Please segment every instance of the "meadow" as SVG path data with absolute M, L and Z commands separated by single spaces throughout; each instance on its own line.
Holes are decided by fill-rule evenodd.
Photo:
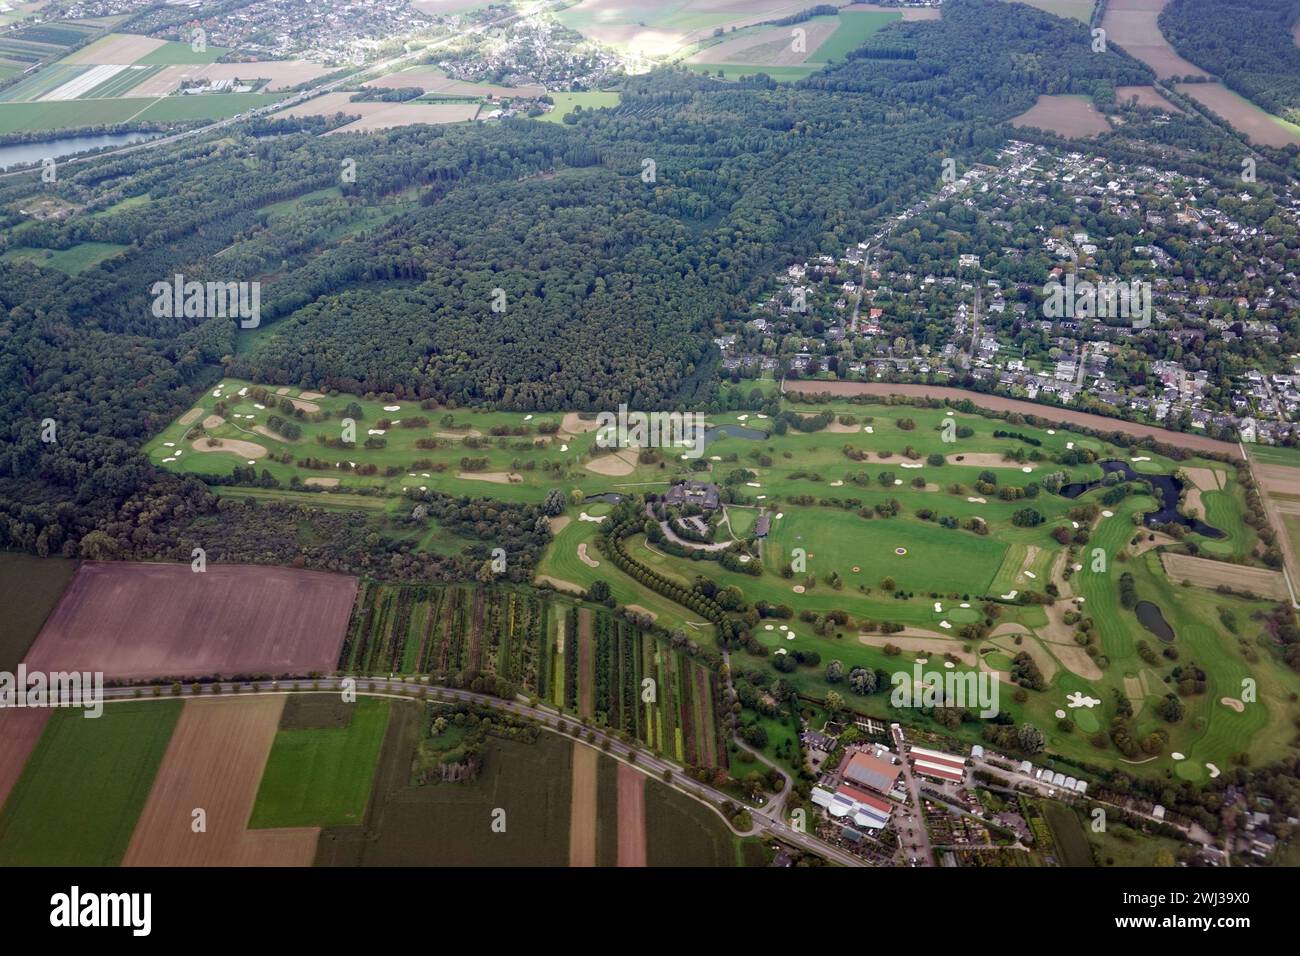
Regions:
M 312 726 L 322 721 L 299 717 L 294 712 L 308 709 L 302 703 L 310 698 L 294 696 L 286 700 L 286 711 L 270 752 L 249 823 L 249 828 L 358 825 L 363 818 L 390 710 L 390 700 L 362 696 L 353 704 L 338 703 L 335 695 L 328 695 L 325 700 L 344 709 L 346 725 Z
M 122 859 L 182 708 L 181 701 L 143 701 L 108 704 L 101 718 L 87 720 L 80 710 L 57 710 L 0 813 L 0 866 L 114 866 Z

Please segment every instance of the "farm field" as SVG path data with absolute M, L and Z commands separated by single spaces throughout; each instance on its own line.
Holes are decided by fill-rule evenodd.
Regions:
M 122 863 L 127 866 L 244 866 L 255 865 L 306 866 L 313 860 L 318 830 L 313 828 L 248 831 L 249 813 L 286 700 L 285 696 L 272 694 L 241 698 L 186 700 Z M 196 833 L 193 828 L 195 807 L 204 810 L 204 829 Z
M 83 562 L 27 657 L 31 669 L 49 671 L 69 669 L 103 671 L 107 679 L 144 679 L 245 674 L 305 674 L 334 669 L 356 590 L 356 580 L 347 576 L 282 568 L 219 565 L 214 555 L 206 571 L 196 575 L 188 565 Z
M 1090 22 L 1096 0 L 1015 0 L 1015 2 L 1021 2 L 1027 5 L 1066 19 L 1074 19 L 1086 24 Z
M 534 743 L 489 736 L 483 751 L 483 768 L 476 780 L 411 787 L 408 777 L 420 723 L 433 717 L 438 708 L 411 702 L 394 702 L 364 826 L 326 828 L 321 835 L 316 865 L 567 866 L 570 859 L 573 766 L 577 750 L 588 748 L 551 732 L 541 732 Z M 646 849 L 648 865 L 736 865 L 735 840 L 718 814 L 648 778 L 644 781 Z M 592 753 L 596 758 L 595 806 L 597 817 L 595 861 L 600 865 L 615 865 L 621 849 L 634 853 L 634 816 L 617 837 L 608 822 L 615 817 L 622 822 L 624 783 L 613 759 Z M 492 832 L 493 811 L 504 811 L 505 831 Z
M 31 647 L 49 615 L 53 612 L 77 568 L 77 561 L 58 558 L 43 558 L 8 552 L 0 554 L 0 577 L 5 586 L 0 589 L 0 620 L 4 620 L 4 627 L 0 629 L 0 671 L 13 673 Z
M 369 88 L 393 89 L 402 88 L 419 88 L 428 96 L 473 97 L 484 99 L 489 96 L 534 98 L 546 92 L 543 86 L 532 84 L 514 86 L 458 80 L 448 76 L 443 70 L 428 65 L 414 67 L 387 74 L 366 82 L 362 85 Z
M 165 122 L 221 119 L 249 109 L 275 102 L 282 94 L 230 93 L 214 95 L 179 97 L 165 97 L 160 99 L 128 98 L 47 102 L 0 102 L 0 134 L 22 131 L 41 131 L 123 123 L 133 120 Z
M 1034 106 L 1010 121 L 1014 127 L 1032 127 L 1055 132 L 1067 137 L 1088 138 L 1110 131 L 1110 124 L 1103 115 L 1099 113 L 1087 97 L 1075 95 L 1050 95 L 1040 94 Z
M 1105 30 L 1109 42 L 1117 44 L 1132 56 L 1151 67 L 1159 79 L 1208 75 L 1193 64 L 1179 56 L 1160 31 L 1157 19 L 1168 0 L 1108 0 L 1101 26 Z
M 1138 106 L 1153 108 L 1169 113 L 1182 113 L 1183 111 L 1169 102 L 1152 86 L 1117 86 L 1116 91 L 1116 102 L 1121 104 L 1135 98 Z
M 566 26 L 608 45 L 649 57 L 667 56 L 711 36 L 716 28 L 726 32 L 801 12 L 807 5 L 789 0 L 672 0 L 662 3 L 648 3 L 643 0 L 583 0 L 557 13 L 557 19 Z M 835 0 L 835 6 L 845 6 L 845 0 Z
M 363 816 L 389 715 L 390 700 L 361 696 L 354 705 L 342 702 L 332 695 L 290 696 L 269 754 L 249 823 L 250 829 L 305 826 L 331 826 L 359 824 Z M 341 727 L 321 719 L 334 716 L 333 711 L 340 711 L 347 722 Z
M 501 694 L 512 689 L 535 695 L 571 714 L 591 716 L 596 726 L 622 729 L 640 742 L 674 759 L 701 766 L 726 765 L 715 707 L 718 679 L 712 671 L 605 610 L 582 607 L 537 591 L 463 586 L 390 585 L 367 582 L 362 586 L 340 661 L 341 671 L 361 673 L 431 673 L 438 682 Z M 654 679 L 655 701 L 642 701 L 644 679 Z
M 122 860 L 182 709 L 179 701 L 133 701 L 108 705 L 100 719 L 86 719 L 79 710 L 54 710 L 45 731 L 0 813 L 0 866 L 113 866 Z M 68 768 L 76 768 L 75 778 L 69 778 Z
M 1177 91 L 1199 102 L 1255 143 L 1266 146 L 1281 147 L 1300 143 L 1300 127 L 1267 112 L 1234 91 L 1218 83 L 1181 83 L 1176 85 Z

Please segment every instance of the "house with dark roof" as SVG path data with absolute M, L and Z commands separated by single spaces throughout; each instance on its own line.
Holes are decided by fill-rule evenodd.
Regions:
M 678 507 L 693 504 L 705 510 L 716 510 L 720 505 L 720 490 L 717 484 L 698 481 L 687 481 L 672 485 L 664 496 L 664 501 L 668 506 Z

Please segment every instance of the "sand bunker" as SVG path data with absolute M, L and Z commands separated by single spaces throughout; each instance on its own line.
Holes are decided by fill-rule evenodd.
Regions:
M 596 430 L 598 426 L 597 420 L 585 420 L 579 417 L 579 413 L 571 412 L 565 414 L 561 424 L 560 433 L 566 433 L 571 437 L 587 432 Z
M 204 419 L 202 425 L 205 430 L 212 430 L 219 427 L 225 423 L 225 420 L 222 416 L 213 414 Z
M 217 439 L 218 445 L 208 447 L 208 438 L 201 438 L 195 440 L 192 444 L 193 449 L 198 452 L 229 452 L 235 454 L 244 459 L 253 460 L 263 457 L 267 454 L 266 448 L 256 443 L 237 439 Z
M 1086 695 L 1077 691 L 1067 695 L 1067 701 L 1070 708 L 1079 708 L 1081 707 L 1090 709 L 1101 704 L 1101 700 Z
M 304 391 L 300 393 L 300 398 L 307 400 L 314 400 L 324 398 L 326 394 L 314 391 Z
M 573 594 L 583 594 L 585 589 L 579 585 L 572 582 L 547 575 L 537 575 L 535 581 L 540 584 L 545 583 L 560 591 Z
M 458 478 L 465 480 L 472 480 L 503 484 L 512 484 L 522 481 L 521 475 L 511 472 L 463 472 L 458 472 Z
M 1007 460 L 999 453 L 967 453 L 963 455 L 948 455 L 946 460 L 950 464 L 972 467 L 993 468 L 1022 468 L 1021 463 L 1013 460 Z
M 600 562 L 589 556 L 587 542 L 582 542 L 577 547 L 577 554 L 580 560 L 589 567 L 596 568 L 600 566 Z
M 580 521 L 596 523 L 601 523 L 606 519 L 607 515 L 593 516 L 584 511 L 580 514 L 579 519 Z
M 304 485 L 315 487 L 335 487 L 339 485 L 340 479 L 336 477 L 310 477 L 304 480 Z
M 621 477 L 631 474 L 635 467 L 637 457 L 639 453 L 637 449 L 623 449 L 609 454 L 600 455 L 584 465 L 587 470 L 600 475 Z
M 1239 713 L 1244 712 L 1244 703 L 1239 699 L 1228 697 L 1223 697 L 1220 701 L 1221 704 L 1230 708 Z

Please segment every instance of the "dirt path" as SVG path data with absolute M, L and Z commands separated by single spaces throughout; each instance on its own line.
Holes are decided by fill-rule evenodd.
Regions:
M 593 698 L 594 694 L 592 670 L 593 644 L 593 625 L 592 612 L 587 608 L 579 608 L 578 615 L 579 660 L 578 658 L 579 682 L 578 704 L 580 717 L 589 717 L 593 715 Z
M 622 867 L 646 867 L 645 789 L 645 775 L 620 761 L 618 765 L 618 837 L 617 866 Z
M 281 696 L 268 695 L 244 698 L 187 700 L 126 852 L 123 866 L 310 866 L 314 860 L 319 828 L 252 830 L 246 828 L 286 699 Z M 192 827 L 196 808 L 206 813 L 206 831 L 196 833 Z
M 1236 459 L 1242 458 L 1238 446 L 1201 435 L 1177 432 L 1103 416 L 944 386 L 863 382 L 817 381 L 785 382 L 784 391 L 805 394 L 900 396 L 971 402 L 977 406 L 996 411 L 1009 411 L 1064 425 L 1076 425 L 1102 432 L 1120 432 L 1136 437 L 1149 437 L 1168 444 L 1193 450 L 1215 452 Z
M 9 793 L 20 777 L 29 757 L 39 741 L 53 712 L 49 707 L 37 708 L 16 708 L 0 710 L 0 809 L 4 805 Z
M 569 866 L 574 867 L 594 867 L 596 863 L 597 817 L 597 776 L 598 752 L 590 747 L 575 743 L 573 747 L 569 855 Z M 620 851 L 621 847 L 621 831 L 620 827 Z

